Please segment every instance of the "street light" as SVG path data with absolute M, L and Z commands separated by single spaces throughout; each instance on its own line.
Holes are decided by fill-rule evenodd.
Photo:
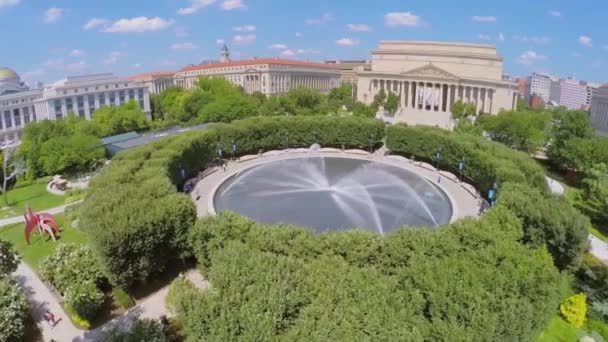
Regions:
M 285 144 L 287 150 L 289 147 L 289 133 L 287 130 L 285 133 Z
M 233 138 L 232 143 L 232 148 L 233 158 L 236 158 L 237 146 L 235 141 Z
M 461 181 L 463 181 L 463 173 L 465 166 L 465 160 L 467 160 L 463 157 L 460 162 L 458 166 L 458 167 L 460 174 Z
M 373 145 L 375 140 L 375 134 L 373 133 L 371 133 L 369 138 L 369 142 L 370 154 L 372 154 Z

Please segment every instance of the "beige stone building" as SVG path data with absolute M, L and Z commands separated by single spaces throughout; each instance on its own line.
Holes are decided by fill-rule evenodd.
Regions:
M 326 93 L 332 89 L 340 86 L 341 82 L 340 70 L 333 65 L 329 64 L 304 61 L 268 58 L 234 61 L 230 61 L 229 54 L 225 46 L 222 50 L 222 57 L 221 62 L 208 64 L 194 65 L 186 67 L 176 72 L 174 79 L 176 85 L 187 89 L 192 88 L 200 76 L 221 77 L 243 88 L 246 93 L 260 92 L 268 96 L 290 92 L 292 88 L 305 87 Z
M 497 52 L 495 46 L 477 44 L 417 41 L 382 41 L 377 49 L 372 50 L 372 64 L 371 71 L 362 71 L 358 73 L 357 97 L 359 101 L 369 104 L 373 102 L 374 97 L 382 88 L 387 92 L 392 92 L 400 96 L 400 107 L 394 119 L 414 125 L 427 125 L 450 129 L 455 125 L 451 113 L 453 104 L 458 100 L 475 104 L 477 113 L 487 113 L 496 114 L 503 110 L 513 110 L 516 105 L 517 83 L 502 80 L 503 68 L 503 59 Z
M 150 94 L 157 94 L 163 92 L 169 88 L 174 86 L 174 78 L 175 72 L 169 71 L 164 72 L 154 72 L 136 75 L 128 77 L 128 79 L 136 84 L 148 87 Z
M 357 73 L 364 71 L 371 71 L 371 63 L 367 61 L 363 60 L 356 61 L 354 60 L 331 60 L 329 61 L 325 61 L 326 64 L 334 65 L 339 70 L 341 74 L 342 82 L 355 83 L 357 82 Z

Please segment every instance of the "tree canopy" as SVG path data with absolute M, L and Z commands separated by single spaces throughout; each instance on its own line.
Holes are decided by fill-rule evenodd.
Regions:
M 497 115 L 483 115 L 479 117 L 479 126 L 488 133 L 492 140 L 500 142 L 512 148 L 529 153 L 533 153 L 547 142 L 549 137 L 547 126 L 551 118 L 551 114 L 547 112 L 541 113 L 517 111 L 518 112 L 502 112 Z

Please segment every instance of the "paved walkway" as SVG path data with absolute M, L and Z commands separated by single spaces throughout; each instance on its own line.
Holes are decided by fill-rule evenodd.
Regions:
M 483 204 L 484 200 L 471 185 L 460 181 L 457 176 L 448 172 L 439 171 L 427 163 L 417 162 L 395 155 L 385 156 L 379 152 L 371 155 L 366 151 L 360 150 L 349 150 L 343 151 L 331 148 L 324 148 L 319 151 L 311 152 L 307 148 L 265 152 L 261 155 L 251 155 L 242 157 L 236 162 L 230 162 L 225 172 L 219 169 L 205 170 L 206 176 L 199 181 L 191 193 L 191 195 L 197 206 L 197 213 L 200 218 L 215 213 L 213 206 L 213 196 L 218 187 L 228 178 L 237 173 L 258 165 L 279 160 L 310 157 L 327 157 L 369 160 L 398 167 L 413 172 L 439 187 L 450 199 L 452 206 L 452 222 L 465 217 L 477 217 Z
M 29 300 L 34 319 L 41 332 L 43 341 L 49 341 L 53 339 L 57 341 L 94 341 L 111 329 L 118 328 L 125 331 L 135 319 L 142 318 L 158 319 L 164 315 L 171 316 L 165 305 L 165 301 L 169 286 L 163 288 L 146 298 L 123 315 L 95 329 L 88 331 L 77 328 L 66 315 L 56 298 L 30 267 L 22 262 L 13 276 Z M 208 283 L 197 270 L 191 270 L 184 274 L 186 278 L 194 283 L 197 288 L 204 289 L 208 288 Z M 53 312 L 58 321 L 54 328 L 43 319 L 43 315 L 46 310 Z
M 0 227 L 11 225 L 17 223 L 24 222 L 24 218 L 23 214 L 18 216 L 14 216 L 8 218 L 0 219 Z M 83 201 L 81 200 L 75 202 L 67 204 L 57 207 L 45 210 L 41 210 L 40 212 L 44 212 L 52 214 L 56 214 L 63 213 L 67 207 L 68 207 L 79 203 Z

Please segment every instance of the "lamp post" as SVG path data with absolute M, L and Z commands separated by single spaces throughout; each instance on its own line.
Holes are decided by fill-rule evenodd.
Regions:
M 285 144 L 287 150 L 289 147 L 289 131 L 286 131 L 285 134 Z
M 375 138 L 375 134 L 373 133 L 371 133 L 369 139 L 369 144 L 370 154 L 374 153 L 373 152 L 373 147 Z
M 435 157 L 436 165 L 436 169 L 438 169 L 438 165 L 441 159 L 442 155 L 441 148 L 436 152 Z
M 465 166 L 465 158 L 463 157 L 459 163 L 458 168 L 460 173 L 461 183 L 463 180 L 463 173 Z
M 318 133 L 316 129 L 313 131 L 314 139 L 314 143 L 318 144 Z
M 232 148 L 233 158 L 236 159 L 237 146 L 235 141 L 233 138 L 232 143 Z

